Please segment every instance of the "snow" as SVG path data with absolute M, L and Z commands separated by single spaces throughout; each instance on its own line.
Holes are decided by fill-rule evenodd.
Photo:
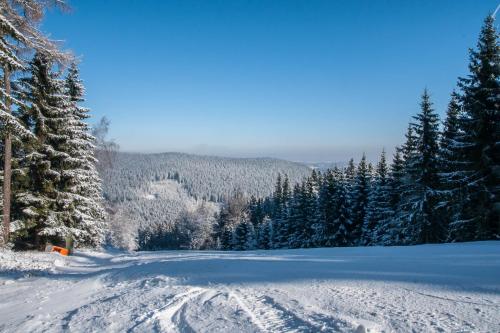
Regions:
M 78 252 L 72 257 L 62 257 L 56 254 L 0 252 L 0 332 L 88 332 L 300 332 L 471 332 L 500 332 L 500 242 L 484 242 L 396 247 L 334 248 L 238 252 L 200 251 L 116 252 Z

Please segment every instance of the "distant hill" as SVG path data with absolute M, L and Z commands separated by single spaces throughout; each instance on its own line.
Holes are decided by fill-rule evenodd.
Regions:
M 185 189 L 193 198 L 214 201 L 220 201 L 237 189 L 249 196 L 254 195 L 260 197 L 269 195 L 273 190 L 278 173 L 287 174 L 292 183 L 298 182 L 310 174 L 311 169 L 304 164 L 269 158 L 232 158 L 194 155 L 179 153 L 146 154 L 132 153 L 118 153 L 112 168 L 107 169 L 102 176 L 104 181 L 104 191 L 106 199 L 112 202 L 119 202 L 134 199 L 136 189 L 147 190 L 151 183 L 170 179 L 179 181 Z
M 134 250 L 137 246 L 136 241 L 139 230 L 163 230 L 173 228 L 183 214 L 203 210 L 204 219 L 210 219 L 218 209 L 217 203 L 231 195 L 236 189 L 249 196 L 264 197 L 273 192 L 278 173 L 288 175 L 292 184 L 310 175 L 311 169 L 303 164 L 268 158 L 233 158 L 201 156 L 178 153 L 146 154 L 129 153 L 118 153 L 113 160 L 112 167 L 105 170 L 102 175 L 104 195 L 108 203 L 112 233 L 112 243 L 116 246 Z

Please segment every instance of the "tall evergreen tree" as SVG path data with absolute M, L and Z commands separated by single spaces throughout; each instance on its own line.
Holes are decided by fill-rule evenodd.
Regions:
M 338 168 L 334 170 L 327 170 L 324 175 L 322 184 L 321 184 L 318 196 L 318 219 L 315 228 L 314 243 L 318 246 L 333 246 L 333 237 L 336 231 L 336 226 L 334 222 L 338 209 L 335 196 L 336 194 L 336 180 L 335 176 L 338 172 Z
M 461 204 L 462 209 L 459 220 L 452 225 L 452 229 L 456 230 L 453 240 L 491 239 L 500 237 L 500 100 L 500 47 L 498 41 L 499 36 L 494 24 L 494 19 L 491 15 L 486 18 L 480 34 L 476 50 L 470 50 L 469 76 L 459 79 L 459 85 L 462 90 L 463 116 L 459 117 L 459 123 L 461 131 L 457 138 L 461 152 L 463 165 L 458 172 L 460 183 L 465 189 Z
M 0 97 L 0 135 L 3 140 L 2 151 L 3 160 L 2 181 L 2 200 L 0 201 L 2 210 L 2 226 L 0 230 L 2 234 L 2 243 L 6 244 L 9 240 L 10 236 L 12 185 L 12 171 L 13 166 L 12 155 L 12 144 L 18 144 L 29 139 L 33 139 L 32 135 L 12 113 L 12 106 L 23 107 L 24 101 L 14 98 L 11 88 L 14 75 L 25 69 L 25 59 L 21 58 L 21 53 L 30 54 L 30 52 L 19 52 L 29 50 L 44 52 L 47 57 L 61 61 L 68 59 L 66 54 L 59 52 L 57 46 L 42 34 L 38 28 L 46 8 L 50 2 L 34 0 L 24 0 L 22 1 L 2 1 L 0 8 L 0 68 L 3 73 L 1 82 Z M 64 0 L 54 2 L 54 4 L 61 7 L 65 6 Z M 14 167 L 18 167 L 16 161 Z
M 302 226 L 304 216 L 303 215 L 302 203 L 303 201 L 303 186 L 297 182 L 294 187 L 292 197 L 290 204 L 290 211 L 289 216 L 287 221 L 288 225 L 288 246 L 292 248 L 297 248 L 301 246 L 299 236 Z
M 361 240 L 363 223 L 366 217 L 369 199 L 371 176 L 369 172 L 365 154 L 364 153 L 358 166 L 351 194 L 351 210 L 350 214 L 352 222 L 350 232 L 351 245 L 358 245 Z
M 273 206 L 274 204 L 273 218 L 281 218 L 282 213 L 283 193 L 282 177 L 280 173 L 278 173 L 277 179 L 275 187 L 275 190 L 273 194 Z
M 460 219 L 460 198 L 463 193 L 460 182 L 459 173 L 457 171 L 463 167 L 460 154 L 460 145 L 457 140 L 460 135 L 459 118 L 461 115 L 461 98 L 455 91 L 451 95 L 451 99 L 448 105 L 447 111 L 440 140 L 440 164 L 441 200 L 443 204 L 440 210 L 446 224 L 451 226 L 456 221 Z M 455 230 L 453 230 L 452 234 L 455 234 Z M 462 229 L 459 233 L 463 232 Z
M 301 247 L 312 247 L 314 244 L 313 235 L 314 237 L 314 226 L 317 225 L 318 217 L 317 202 L 317 198 L 315 188 L 315 181 L 311 176 L 304 184 L 302 198 L 302 213 L 303 219 L 301 229 L 298 235 L 298 239 Z
M 260 249 L 271 249 L 273 248 L 272 239 L 273 233 L 272 226 L 273 224 L 271 220 L 267 217 L 265 217 L 262 222 L 262 223 L 259 224 L 257 231 L 257 247 Z
M 19 234 L 24 240 L 35 243 L 35 246 L 41 245 L 46 240 L 60 241 L 69 235 L 78 234 L 81 230 L 73 222 L 71 216 L 75 209 L 74 201 L 64 183 L 63 173 L 72 158 L 66 151 L 69 139 L 68 128 L 72 127 L 74 121 L 68 97 L 65 93 L 64 84 L 52 70 L 53 63 L 45 56 L 37 53 L 30 64 L 30 76 L 21 80 L 22 90 L 19 95 L 29 103 L 21 109 L 21 114 L 27 125 L 32 127 L 37 139 L 28 150 L 23 163 L 29 170 L 26 174 L 26 189 L 18 194 L 16 199 L 22 208 L 22 217 L 23 225 L 18 228 Z
M 415 121 L 414 126 L 417 139 L 416 144 L 416 153 L 407 160 L 407 171 L 412 177 L 413 183 L 409 184 L 409 188 L 406 194 L 405 210 L 406 236 L 409 243 L 433 243 L 443 241 L 445 234 L 442 218 L 437 210 L 439 204 L 439 148 L 438 144 L 439 136 L 439 118 L 433 109 L 428 92 L 425 90 L 422 96 L 421 107 L 421 112 L 414 117 Z
M 233 241 L 235 250 L 251 250 L 255 248 L 256 244 L 255 231 L 252 223 L 246 219 L 241 222 L 241 223 L 237 225 L 234 231 Z
M 343 173 L 339 173 L 337 179 L 337 183 L 336 200 L 338 208 L 336 216 L 333 223 L 334 223 L 336 231 L 333 237 L 332 244 L 335 246 L 345 246 L 349 245 L 350 241 L 349 234 L 349 230 L 352 230 L 352 222 L 350 218 L 349 206 L 348 199 L 346 183 L 345 178 Z
M 370 190 L 370 195 L 362 233 L 362 244 L 367 245 L 371 245 L 376 244 L 380 235 L 386 232 L 385 228 L 388 222 L 392 220 L 394 213 L 391 206 L 391 200 L 388 176 L 389 173 L 385 154 L 385 150 L 383 150 L 379 161 L 376 168 L 375 179 Z
M 234 227 L 230 225 L 225 225 L 222 231 L 220 242 L 221 249 L 224 250 L 230 250 L 234 248 L 234 241 L 233 237 L 234 231 Z
M 60 241 L 70 235 L 84 237 L 91 244 L 89 232 L 95 232 L 90 226 L 85 233 L 81 216 L 85 208 L 76 209 L 77 203 L 84 200 L 83 192 L 77 193 L 76 189 L 92 187 L 92 183 L 88 184 L 79 184 L 84 179 L 77 179 L 69 180 L 69 175 L 76 176 L 74 168 L 77 160 L 86 158 L 79 155 L 83 152 L 73 150 L 76 142 L 81 143 L 82 138 L 85 134 L 82 125 L 77 122 L 78 117 L 76 105 L 66 93 L 64 81 L 58 78 L 58 74 L 52 72 L 53 62 L 44 55 L 37 53 L 30 64 L 30 76 L 20 80 L 21 89 L 19 93 L 20 99 L 26 100 L 27 104 L 20 109 L 21 118 L 25 121 L 26 126 L 32 128 L 37 138 L 27 149 L 27 153 L 22 163 L 27 169 L 26 175 L 25 188 L 17 195 L 16 200 L 21 208 L 20 220 L 24 221 L 23 226 L 17 228 L 25 240 L 34 241 L 36 245 L 41 244 L 47 240 Z M 94 195 L 97 201 L 100 197 L 100 185 L 96 190 L 88 193 L 89 197 Z M 87 147 L 91 157 L 92 145 Z M 99 178 L 95 172 L 96 181 L 99 185 Z M 81 137 L 71 137 L 79 132 Z M 98 208 L 102 213 L 102 205 Z M 77 215 L 81 215 L 77 222 Z M 89 163 L 94 162 L 90 158 Z
M 65 94 L 69 98 L 68 115 L 68 122 L 61 132 L 66 138 L 60 148 L 70 156 L 63 161 L 61 175 L 60 186 L 66 193 L 66 199 L 72 202 L 72 210 L 70 214 L 71 223 L 76 232 L 72 235 L 78 243 L 96 246 L 101 243 L 104 237 L 104 220 L 105 216 L 100 178 L 96 168 L 96 160 L 94 156 L 94 139 L 89 133 L 89 128 L 85 121 L 89 116 L 89 110 L 79 105 L 83 100 L 84 88 L 79 76 L 78 67 L 73 63 L 69 69 L 65 82 Z
M 276 248 L 284 246 L 287 241 L 288 228 L 287 221 L 287 211 L 286 206 L 288 199 L 289 195 L 289 184 L 288 177 L 282 178 L 281 174 L 278 174 L 277 180 L 273 197 L 273 213 L 272 217 L 273 223 L 273 238 L 272 242 Z
M 384 222 L 377 227 L 376 238 L 376 243 L 383 245 L 392 245 L 399 244 L 402 240 L 400 220 L 397 217 L 397 212 L 402 202 L 404 171 L 404 162 L 401 156 L 401 149 L 397 146 L 390 169 L 389 177 L 387 183 L 389 198 L 389 209 L 392 214 L 392 216 L 384 221 Z

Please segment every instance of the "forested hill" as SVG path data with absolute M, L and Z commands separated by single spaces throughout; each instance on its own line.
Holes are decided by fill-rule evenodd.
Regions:
M 297 182 L 310 175 L 310 168 L 302 164 L 270 158 L 233 158 L 193 155 L 180 153 L 141 154 L 137 153 L 118 153 L 114 159 L 112 167 L 105 170 L 103 175 L 105 197 L 110 202 L 120 202 L 132 199 L 130 189 L 145 189 L 150 183 L 170 179 L 178 180 L 192 197 L 196 199 L 219 201 L 229 195 L 237 189 L 249 196 L 253 195 L 261 197 L 271 194 L 279 172 L 288 175 L 291 183 Z
M 310 175 L 311 169 L 303 164 L 268 158 L 229 158 L 193 155 L 178 153 L 145 154 L 133 153 L 118 153 L 110 159 L 110 165 L 101 169 L 104 195 L 110 212 L 111 243 L 115 246 L 128 249 L 145 248 L 200 248 L 205 240 L 211 235 L 215 214 L 218 210 L 218 206 L 212 202 L 224 201 L 237 190 L 248 196 L 264 197 L 272 193 L 279 173 L 288 175 L 292 184 L 301 181 Z M 159 238 L 161 242 L 151 242 L 152 237 Z M 189 241 L 182 243 L 187 232 Z

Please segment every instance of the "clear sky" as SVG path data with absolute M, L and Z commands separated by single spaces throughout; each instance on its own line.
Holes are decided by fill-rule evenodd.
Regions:
M 437 110 L 444 115 L 449 94 L 455 86 L 457 77 L 467 73 L 467 49 L 475 45 L 483 19 L 496 8 L 499 0 L 327 0 L 323 1 L 309 0 L 228 0 L 198 1 L 182 0 L 71 0 L 73 12 L 68 15 L 50 11 L 42 28 L 55 39 L 59 39 L 81 59 L 81 74 L 87 86 L 87 103 L 96 118 L 106 115 L 112 122 L 111 134 L 125 151 L 156 152 L 179 151 L 232 156 L 268 156 L 300 161 L 345 161 L 351 156 L 358 160 L 363 151 L 374 160 L 384 146 L 391 153 L 394 146 L 400 144 L 410 116 L 418 112 L 419 97 L 425 87 L 429 88 Z

